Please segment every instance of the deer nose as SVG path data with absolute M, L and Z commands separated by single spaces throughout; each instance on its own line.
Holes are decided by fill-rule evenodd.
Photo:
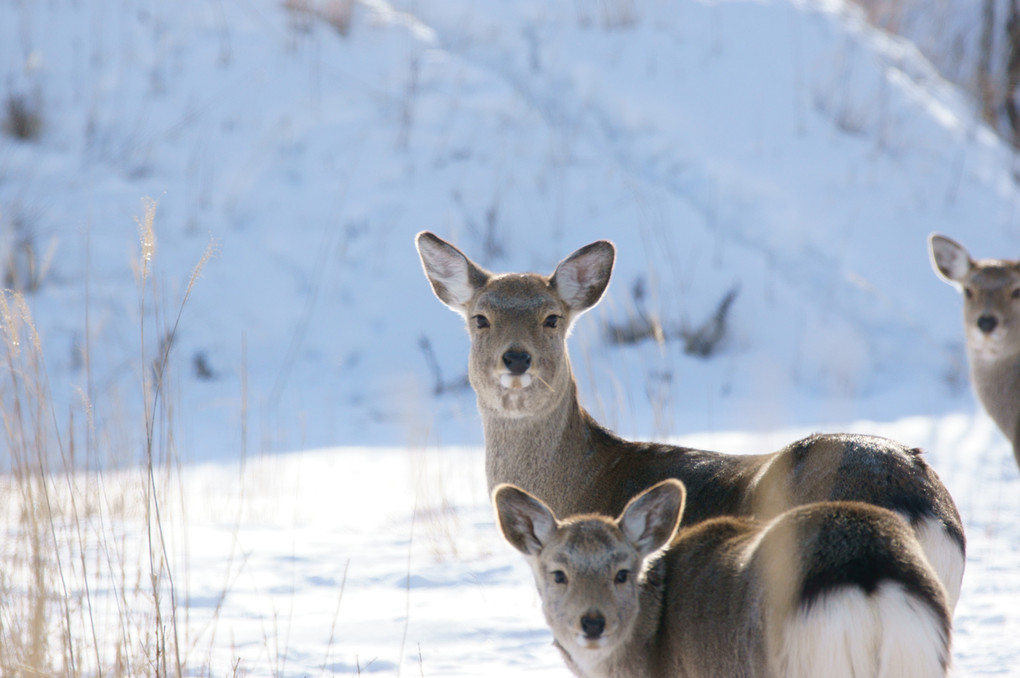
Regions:
M 981 315 L 977 321 L 977 325 L 982 332 L 986 334 L 991 333 L 996 327 L 998 323 L 997 319 L 991 315 Z
M 508 351 L 503 354 L 502 359 L 505 366 L 509 369 L 511 374 L 516 375 L 520 375 L 527 371 L 531 364 L 531 357 L 529 353 L 521 351 Z
M 590 612 L 581 617 L 581 626 L 586 638 L 593 639 L 599 638 L 602 634 L 605 628 L 605 618 L 598 612 L 592 613 Z

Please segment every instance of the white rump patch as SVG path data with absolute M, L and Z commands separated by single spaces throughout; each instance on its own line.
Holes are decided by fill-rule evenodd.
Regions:
M 500 375 L 500 382 L 503 387 L 508 389 L 521 388 L 527 388 L 532 383 L 532 376 L 526 373 L 519 375 L 505 373 Z
M 941 620 L 922 600 L 908 593 L 900 583 L 890 581 L 881 584 L 870 597 L 860 589 L 849 587 L 824 595 L 805 612 L 798 613 L 787 624 L 781 639 L 777 661 L 778 675 L 794 678 L 853 678 L 863 676 L 882 678 L 943 678 L 949 663 L 949 639 L 943 635 Z
M 924 519 L 917 524 L 914 529 L 926 557 L 945 589 L 950 613 L 954 610 L 960 596 L 965 565 L 965 557 L 956 541 L 950 538 L 941 524 L 936 519 Z

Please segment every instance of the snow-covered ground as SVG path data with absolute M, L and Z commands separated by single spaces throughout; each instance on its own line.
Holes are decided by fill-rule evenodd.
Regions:
M 54 419 L 89 452 L 75 457 L 145 505 L 137 462 L 144 459 L 141 386 L 183 300 L 191 271 L 211 244 L 214 253 L 189 291 L 171 349 L 167 396 L 163 518 L 188 667 L 200 674 L 293 675 L 374 672 L 421 675 L 565 674 L 541 619 L 527 568 L 497 535 L 482 480 L 481 430 L 465 375 L 467 339 L 460 320 L 433 299 L 412 246 L 416 231 L 432 229 L 493 270 L 552 270 L 559 259 L 597 237 L 617 243 L 617 266 L 607 299 L 578 323 L 570 343 L 585 406 L 624 435 L 737 451 L 768 451 L 812 430 L 858 430 L 922 445 L 957 500 L 970 537 L 967 574 L 956 618 L 956 676 L 1020 675 L 1020 477 L 1007 443 L 977 407 L 966 382 L 958 294 L 932 274 L 925 249 L 929 232 L 945 232 L 981 257 L 1020 255 L 1015 156 L 908 42 L 874 31 L 843 1 L 644 0 L 590 3 L 434 1 L 355 3 L 346 34 L 325 19 L 343 0 L 133 2 L 0 0 L 0 94 L 39 105 L 43 131 L 31 142 L 0 135 L 0 261 L 26 266 L 28 249 L 50 264 L 27 301 L 40 333 Z M 736 289 L 726 340 L 710 359 L 685 355 L 676 341 L 614 345 L 608 329 L 653 314 L 667 330 L 697 327 Z M 113 572 L 148 566 L 140 508 L 79 523 L 124 564 Z M 153 269 L 143 293 L 137 278 L 145 197 L 156 201 Z M 95 581 L 89 593 L 98 620 L 124 618 L 122 588 Z
M 483 454 L 479 448 L 423 447 L 328 448 L 260 457 L 242 465 L 220 460 L 188 466 L 176 477 L 163 508 L 170 569 L 175 579 L 183 661 L 193 675 L 298 676 L 342 674 L 453 676 L 568 675 L 546 629 L 529 570 L 519 554 L 501 541 L 484 491 Z M 1020 619 L 1015 610 L 1020 593 L 1020 520 L 1020 482 L 1008 446 L 983 415 L 957 414 L 938 418 L 916 417 L 893 422 L 850 422 L 840 428 L 877 433 L 923 445 L 957 500 L 968 531 L 968 562 L 961 599 L 955 614 L 954 676 L 1016 676 L 1020 665 Z M 69 612 L 86 642 L 82 665 L 91 663 L 89 614 L 109 636 L 109 650 L 124 636 L 142 638 L 151 617 L 126 615 L 121 606 L 151 607 L 145 526 L 137 512 L 108 521 L 93 515 L 77 523 L 59 521 L 69 553 L 82 538 L 97 558 L 89 608 L 78 594 Z M 711 432 L 680 437 L 681 443 L 733 452 L 762 452 L 809 432 L 804 428 L 763 433 Z M 124 470 L 105 473 L 104 484 L 141 497 L 145 474 Z M 149 673 L 136 658 L 126 675 Z

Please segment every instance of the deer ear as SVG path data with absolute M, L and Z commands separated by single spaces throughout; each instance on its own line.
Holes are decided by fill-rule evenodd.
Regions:
M 685 488 L 679 480 L 667 479 L 655 485 L 632 499 L 616 522 L 626 538 L 635 546 L 641 555 L 645 557 L 659 550 L 669 543 L 678 530 L 685 501 Z
M 555 532 L 558 526 L 557 520 L 550 509 L 538 499 L 518 487 L 507 484 L 501 484 L 494 490 L 493 499 L 500 528 L 505 539 L 515 548 L 526 555 L 536 555 Z
M 587 245 L 574 252 L 560 263 L 551 277 L 551 283 L 573 312 L 578 314 L 592 307 L 600 300 L 608 285 L 612 272 L 615 259 L 615 248 L 611 242 L 602 240 Z
M 973 267 L 973 263 L 966 249 L 954 240 L 937 234 L 932 234 L 929 239 L 929 248 L 933 267 L 939 275 L 951 283 L 958 284 L 962 283 L 964 279 Z
M 462 315 L 467 315 L 467 306 L 478 290 L 486 285 L 490 277 L 489 273 L 475 264 L 458 249 L 448 242 L 429 232 L 421 232 L 416 237 L 416 246 L 426 275 L 437 297 L 445 304 Z

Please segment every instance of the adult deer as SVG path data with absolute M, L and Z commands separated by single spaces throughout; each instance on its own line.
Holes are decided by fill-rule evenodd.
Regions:
M 940 277 L 963 292 L 964 297 L 963 312 L 967 354 L 973 386 L 984 408 L 1013 446 L 1015 458 L 1020 467 L 1020 261 L 995 259 L 973 260 L 962 245 L 944 236 L 933 234 L 928 241 L 933 268 Z
M 950 661 L 951 622 L 945 591 L 908 526 L 890 511 L 858 502 L 825 502 L 796 507 L 767 522 L 729 517 L 713 518 L 678 531 L 685 491 L 679 480 L 666 479 L 633 499 L 616 519 L 590 514 L 559 520 L 540 500 L 512 485 L 498 485 L 493 497 L 501 530 L 508 542 L 524 554 L 532 568 L 547 621 L 568 667 L 583 678 L 944 678 Z
M 886 439 L 857 435 L 814 435 L 769 455 L 731 455 L 660 444 L 626 441 L 599 425 L 580 405 L 566 346 L 568 331 L 576 318 L 599 302 L 610 280 L 616 249 L 607 240 L 588 244 L 564 259 L 550 276 L 535 274 L 492 274 L 473 262 L 455 246 L 425 231 L 415 238 L 425 272 L 438 299 L 466 318 L 470 337 L 469 378 L 475 391 L 484 429 L 488 488 L 508 482 L 544 499 L 558 515 L 592 512 L 616 516 L 633 495 L 666 478 L 677 478 L 684 482 L 692 504 L 687 517 L 690 523 L 721 515 L 751 515 L 766 520 L 794 506 L 822 500 L 860 500 L 896 511 L 911 524 L 954 604 L 958 598 L 964 567 L 965 537 L 953 499 L 918 451 Z

